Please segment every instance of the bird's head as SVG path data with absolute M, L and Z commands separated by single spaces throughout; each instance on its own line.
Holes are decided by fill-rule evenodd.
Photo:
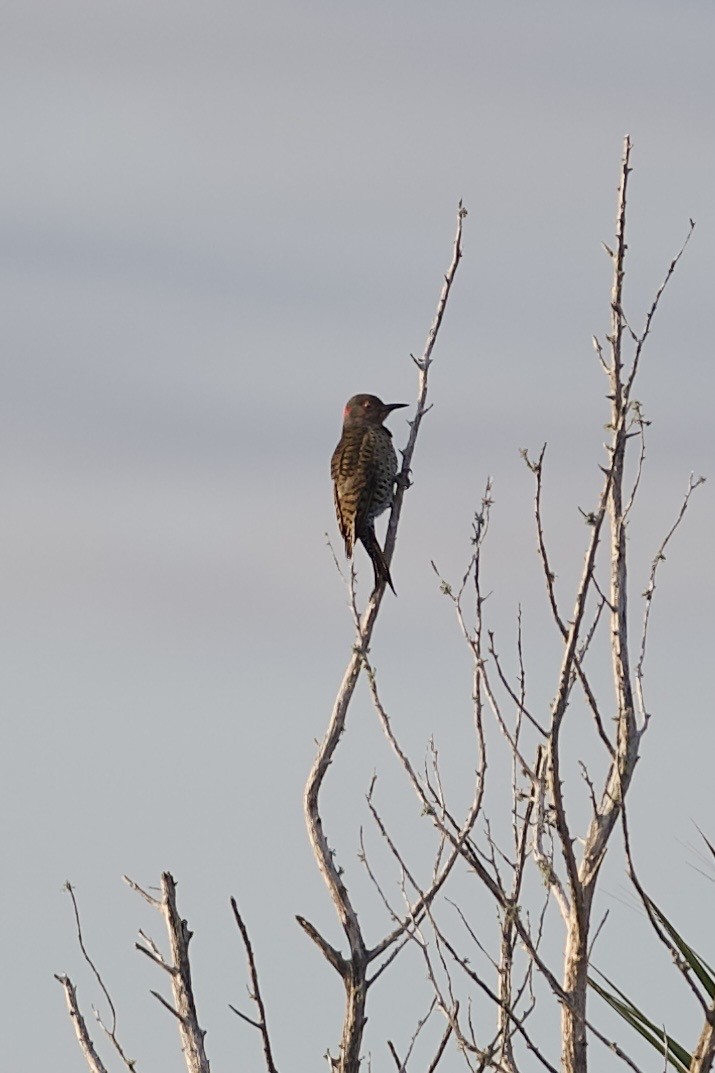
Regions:
M 393 410 L 407 406 L 408 404 L 399 403 L 385 404 L 376 396 L 369 394 L 359 394 L 352 397 L 344 407 L 344 426 L 349 426 L 361 424 L 378 426 L 382 425 L 385 420 Z

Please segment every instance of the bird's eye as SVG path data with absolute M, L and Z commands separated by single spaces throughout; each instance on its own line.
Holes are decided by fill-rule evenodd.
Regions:
M 363 407 L 366 409 L 369 409 L 371 404 L 369 400 L 365 400 L 363 403 Z

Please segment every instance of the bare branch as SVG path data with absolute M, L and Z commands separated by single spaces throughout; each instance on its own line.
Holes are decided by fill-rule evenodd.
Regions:
M 521 453 L 528 467 L 535 476 L 536 482 L 534 509 L 536 523 L 538 548 L 546 583 L 549 602 L 555 623 L 564 641 L 569 637 L 569 631 L 559 612 L 556 599 L 554 582 L 556 576 L 552 569 L 547 551 L 544 531 L 542 502 L 543 490 L 543 470 L 546 445 L 544 445 L 537 460 L 533 462 L 524 449 Z M 593 633 L 600 617 L 600 608 L 591 629 L 573 659 L 573 672 L 577 675 L 594 718 L 599 735 L 612 756 L 613 748 L 604 727 L 596 700 L 583 668 L 583 660 Z M 586 515 L 589 524 L 594 524 L 600 515 L 596 512 Z M 592 574 L 589 582 L 598 587 Z M 602 496 L 601 505 L 605 506 L 605 496 Z M 584 607 L 588 591 L 584 592 Z
M 66 881 L 64 889 L 68 892 L 71 900 L 75 919 L 77 938 L 83 957 L 90 968 L 104 995 L 111 1012 L 112 1020 L 111 1033 L 114 1033 L 117 1021 L 115 1008 L 110 995 L 96 966 L 89 955 L 84 942 L 81 926 L 78 907 L 74 889 L 69 881 Z
M 710 1073 L 715 1063 L 715 998 L 710 1005 L 700 1037 L 693 1052 L 690 1069 L 690 1073 Z
M 161 911 L 161 900 L 151 895 L 137 884 L 136 882 L 126 875 L 123 875 L 123 880 L 131 889 L 142 897 L 154 908 Z
M 246 952 L 252 988 L 250 996 L 257 1006 L 260 1021 L 255 1022 L 243 1017 L 258 1028 L 262 1036 L 266 1066 L 268 1073 L 277 1073 L 272 1053 L 265 1008 L 260 988 L 256 964 L 252 946 L 247 928 L 239 911 L 235 898 L 231 897 L 230 902 L 236 923 L 239 929 Z M 234 1012 L 242 1016 L 239 1011 L 234 1008 Z
M 111 1013 L 111 1026 L 105 1025 L 99 1013 L 95 1009 L 95 1016 L 98 1023 L 110 1040 L 120 1058 L 127 1069 L 134 1071 L 136 1067 L 136 1061 L 127 1057 L 120 1043 L 116 1033 L 117 1025 L 117 1019 L 116 1010 L 108 990 L 95 964 L 92 960 L 85 945 L 81 927 L 78 905 L 74 889 L 68 880 L 65 884 L 65 889 L 68 893 L 72 902 L 78 943 L 84 959 L 90 968 L 105 997 Z
M 651 329 L 653 320 L 658 308 L 661 298 L 677 267 L 693 234 L 695 227 L 695 222 L 691 219 L 686 237 L 679 251 L 671 262 L 667 272 L 657 292 L 647 316 L 642 334 L 638 337 L 636 349 L 631 370 L 626 387 L 625 396 L 628 400 L 637 373 L 643 348 Z M 625 213 L 625 191 L 624 193 L 624 215 Z
M 413 876 L 382 821 L 370 798 L 368 798 L 368 805 L 377 826 L 404 874 L 409 880 L 419 897 L 412 904 L 408 904 L 408 909 L 403 920 L 399 922 L 396 928 L 368 951 L 367 956 L 369 962 L 382 954 L 410 929 L 417 926 L 445 882 L 461 852 L 461 845 L 474 823 L 478 810 L 471 809 L 458 839 L 442 869 L 434 876 L 432 884 L 424 892 Z M 371 668 L 370 673 L 374 682 L 374 673 Z M 380 704 L 375 692 L 375 703 Z
M 566 636 L 567 631 L 559 611 L 555 591 L 555 584 L 556 575 L 551 566 L 546 546 L 543 523 L 542 508 L 543 478 L 543 465 L 547 446 L 544 442 L 537 461 L 531 461 L 526 450 L 522 450 L 522 456 L 535 477 L 536 487 L 535 491 L 534 510 L 536 521 L 538 548 L 547 589 L 548 598 L 554 619 L 562 636 Z
M 347 964 L 339 951 L 330 945 L 310 922 L 300 915 L 296 915 L 297 922 L 318 947 L 329 962 L 342 977 L 346 973 Z
M 175 968 L 167 963 L 162 955 L 157 953 L 155 945 L 152 943 L 151 947 L 142 945 L 141 943 L 135 942 L 135 949 L 139 952 L 143 953 L 150 960 L 160 968 L 169 974 L 170 976 L 175 974 Z
M 146 948 L 139 943 L 135 943 L 135 948 L 151 957 L 156 963 L 160 967 L 164 969 L 168 972 L 172 971 L 171 966 L 167 965 L 164 957 L 154 940 L 141 929 L 139 929 L 139 934 L 146 944 Z
M 701 476 L 695 479 L 692 473 L 689 478 L 688 486 L 678 514 L 673 524 L 663 540 L 652 562 L 648 582 L 643 595 L 645 602 L 644 616 L 639 655 L 635 671 L 636 688 L 639 700 L 639 708 L 645 726 L 648 718 L 643 697 L 643 681 L 649 622 L 653 598 L 656 587 L 656 577 L 660 564 L 665 561 L 665 551 L 671 539 L 679 527 L 688 508 L 691 496 L 698 487 L 705 482 L 705 477 Z
M 498 994 L 494 992 L 469 964 L 467 959 L 461 956 L 453 945 L 438 928 L 432 917 L 430 917 L 432 925 L 441 942 L 448 951 L 454 962 L 462 971 L 490 1000 L 495 1006 L 499 1008 L 512 1023 L 516 1031 L 523 1039 L 527 1047 L 542 1067 L 552 1073 L 557 1073 L 556 1069 L 545 1057 L 534 1043 L 510 1004 L 504 1003 Z
M 630 407 L 633 414 L 632 424 L 638 428 L 636 432 L 629 435 L 637 435 L 640 441 L 640 448 L 635 477 L 627 503 L 623 511 L 623 518 L 625 523 L 632 510 L 640 484 L 643 472 L 646 454 L 645 443 L 645 429 L 650 423 L 644 417 L 641 404 L 636 400 L 630 400 Z
M 430 408 L 426 405 L 429 369 L 432 362 L 432 353 L 442 322 L 451 290 L 462 255 L 462 244 L 463 222 L 467 215 L 467 211 L 460 200 L 458 207 L 456 231 L 453 246 L 452 261 L 446 274 L 434 318 L 429 330 L 422 357 L 416 361 L 419 372 L 418 396 L 416 414 L 410 425 L 410 432 L 407 444 L 402 453 L 403 462 L 397 482 L 396 491 L 388 525 L 385 546 L 385 556 L 389 566 L 391 561 L 405 492 L 409 486 L 412 459 L 421 421 Z
M 607 364 L 610 388 L 612 441 L 609 448 L 610 460 L 600 501 L 592 520 L 592 535 L 562 668 L 557 700 L 554 704 L 549 752 L 550 787 L 561 848 L 567 867 L 573 909 L 567 920 L 567 936 L 564 960 L 564 988 L 570 1000 L 562 1009 L 562 1061 L 569 1073 L 586 1073 L 586 1007 L 589 921 L 596 881 L 623 796 L 627 791 L 637 760 L 638 737 L 634 718 L 627 630 L 627 570 L 625 528 L 622 502 L 627 429 L 627 399 L 624 395 L 622 346 L 625 322 L 623 314 L 623 284 L 625 271 L 627 190 L 630 171 L 631 141 L 625 137 L 618 200 L 611 303 L 610 360 Z M 611 591 L 611 642 L 617 702 L 617 742 L 603 794 L 587 833 L 581 864 L 577 866 L 565 814 L 560 776 L 559 733 L 568 698 L 568 679 L 574 667 L 575 644 L 595 563 L 595 552 L 607 507 L 611 524 Z
M 547 751 L 548 761 L 549 791 L 554 810 L 561 851 L 566 865 L 572 901 L 578 901 L 580 894 L 580 883 L 577 864 L 573 849 L 573 839 L 568 824 L 564 805 L 560 772 L 560 732 L 569 697 L 571 679 L 577 663 L 577 648 L 587 600 L 594 570 L 595 561 L 612 481 L 612 469 L 609 469 L 593 520 L 589 545 L 586 554 L 572 619 L 565 638 L 565 649 L 562 661 L 556 698 L 552 707 L 552 718 Z
M 391 1040 L 387 1040 L 387 1045 L 391 1055 L 395 1063 L 398 1073 L 406 1073 L 405 1068 Z
M 445 1051 L 448 1042 L 453 1030 L 452 1023 L 448 1022 L 436 1053 L 426 1073 L 434 1073 Z
M 175 1003 L 180 1019 L 180 1033 L 183 1051 L 189 1073 L 209 1073 L 210 1068 L 204 1045 L 205 1032 L 199 1025 L 193 992 L 188 947 L 193 934 L 189 929 L 186 921 L 179 916 L 176 901 L 176 884 L 171 874 L 166 872 L 162 874 L 162 909 L 170 941 L 173 964 L 176 970 L 172 977 L 172 989 Z
M 330 895 L 349 944 L 350 958 L 340 963 L 334 956 L 330 962 L 341 971 L 346 992 L 346 1009 L 338 1067 L 339 1073 L 357 1073 L 360 1061 L 360 1050 L 365 1021 L 367 951 L 357 915 L 325 834 L 319 804 L 319 796 L 323 781 L 345 728 L 348 709 L 369 645 L 385 586 L 384 582 L 374 589 L 358 627 L 355 646 L 336 698 L 326 734 L 319 748 L 307 780 L 304 795 L 304 813 L 313 853 Z M 444 281 L 433 322 L 430 328 L 422 358 L 416 361 L 419 371 L 417 410 L 411 425 L 407 444 L 402 453 L 402 466 L 398 477 L 388 526 L 384 552 L 387 563 L 391 563 L 405 490 L 409 487 L 411 462 L 421 421 L 428 409 L 426 405 L 428 376 L 433 350 L 462 252 L 462 228 L 466 212 L 460 201 L 451 264 Z M 313 929 L 311 935 L 328 957 L 324 943 Z
M 181 918 L 178 912 L 176 900 L 176 884 L 172 875 L 166 871 L 161 877 L 162 899 L 156 899 L 149 895 L 131 879 L 124 877 L 129 886 L 163 914 L 167 929 L 171 951 L 171 961 L 165 960 L 152 941 L 147 947 L 135 943 L 137 949 L 170 975 L 174 1006 L 155 991 L 150 991 L 164 1007 L 175 1016 L 179 1024 L 179 1032 L 187 1073 L 210 1073 L 210 1066 L 204 1047 L 205 1032 L 199 1025 L 194 997 L 189 956 L 189 944 L 193 933 L 188 929 L 187 921 Z
M 74 1026 L 76 1036 L 88 1067 L 91 1073 L 107 1073 L 107 1069 L 99 1057 L 90 1036 L 84 1019 L 79 1008 L 76 995 L 76 988 L 68 976 L 55 974 L 55 978 L 63 987 L 70 1016 Z
M 161 1005 L 181 1023 L 182 1018 L 178 1011 L 158 992 L 154 990 L 150 990 L 151 995 L 157 999 Z
M 414 1032 L 409 1044 L 404 1060 L 400 1060 L 396 1050 L 391 1041 L 387 1041 L 391 1053 L 400 1073 L 407 1073 L 407 1066 L 418 1038 L 422 1030 L 428 1022 L 436 1006 L 437 1001 L 434 997 L 429 1008 L 425 1015 L 418 1021 Z

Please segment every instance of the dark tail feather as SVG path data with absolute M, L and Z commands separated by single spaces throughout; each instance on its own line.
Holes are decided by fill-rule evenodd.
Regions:
M 381 582 L 385 582 L 396 596 L 388 565 L 383 552 L 378 542 L 372 527 L 361 534 L 359 538 L 366 550 L 372 562 L 374 573 L 374 588 L 376 589 Z

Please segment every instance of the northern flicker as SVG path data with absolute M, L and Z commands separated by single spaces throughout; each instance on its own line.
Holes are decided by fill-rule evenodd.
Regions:
M 395 591 L 385 557 L 375 535 L 374 519 L 392 505 L 397 466 L 397 458 L 390 431 L 382 424 L 392 411 L 408 404 L 385 404 L 374 395 L 360 394 L 352 397 L 346 404 L 341 438 L 332 456 L 331 466 L 336 514 L 347 557 L 351 559 L 356 541 L 361 540 L 374 566 L 375 589 L 383 580 Z

